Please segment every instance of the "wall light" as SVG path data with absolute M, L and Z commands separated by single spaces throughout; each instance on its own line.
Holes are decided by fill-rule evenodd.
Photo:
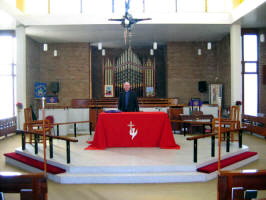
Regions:
M 102 50 L 102 43 L 100 41 L 98 44 L 98 50 Z
M 207 49 L 210 50 L 212 49 L 212 44 L 213 43 L 209 42 L 207 44 Z
M 201 49 L 198 49 L 198 55 L 202 55 L 202 53 Z
M 153 42 L 153 49 L 156 50 L 157 50 L 157 42 Z
M 152 55 L 154 55 L 154 50 L 152 49 L 150 49 L 150 55 L 154 56 Z
M 59 55 L 58 54 L 57 50 L 55 50 L 54 49 L 53 54 L 55 57 Z
M 102 49 L 102 56 L 105 56 L 106 54 L 105 49 Z
M 44 43 L 43 46 L 43 51 L 47 51 L 48 49 L 48 44 Z
M 264 42 L 265 40 L 265 36 L 262 32 L 262 34 L 260 34 L 260 42 Z

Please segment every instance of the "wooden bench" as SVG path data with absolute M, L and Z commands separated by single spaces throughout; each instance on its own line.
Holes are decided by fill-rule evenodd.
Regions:
M 16 117 L 12 117 L 12 118 L 1 119 L 0 122 L 0 137 L 3 136 L 7 137 L 7 135 L 11 133 L 15 133 L 17 125 L 16 122 Z
M 258 170 L 252 169 L 254 170 L 240 170 L 224 171 L 220 171 L 220 173 L 218 176 L 218 200 L 243 200 L 244 198 L 244 193 L 245 191 L 250 189 L 255 190 L 265 190 L 266 188 L 266 170 Z M 234 194 L 232 194 L 232 189 L 234 192 Z
M 49 135 L 48 134 L 44 135 L 48 138 L 49 138 L 49 146 L 50 158 L 53 158 L 53 139 L 63 140 L 66 141 L 66 153 L 67 163 L 70 163 L 70 142 L 79 142 L 77 141 L 79 140 L 68 137 L 60 136 Z M 37 154 L 38 154 L 38 141 L 40 136 L 43 136 L 43 134 L 38 132 L 31 132 L 20 130 L 18 130 L 15 132 L 22 135 L 22 150 L 25 150 L 26 148 L 26 136 L 24 135 L 29 134 L 34 135 L 34 153 Z
M 46 200 L 48 199 L 47 195 L 48 191 L 47 186 L 47 180 L 44 174 L 41 173 L 23 174 L 12 172 L 0 172 L 0 194 L 1 196 L 1 192 L 6 193 L 20 193 L 20 199 L 23 200 Z
M 266 116 L 264 115 L 259 116 L 243 115 L 242 118 L 243 124 L 247 127 L 246 130 L 252 133 L 255 133 L 264 136 L 266 139 Z

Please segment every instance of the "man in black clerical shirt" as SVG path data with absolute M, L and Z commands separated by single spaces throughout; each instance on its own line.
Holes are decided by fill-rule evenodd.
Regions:
M 119 96 L 119 100 L 118 109 L 124 112 L 135 112 L 139 111 L 139 109 L 137 97 L 135 93 L 131 90 L 130 89 L 130 83 L 128 82 L 126 82 L 123 84 L 124 92 L 121 92 Z

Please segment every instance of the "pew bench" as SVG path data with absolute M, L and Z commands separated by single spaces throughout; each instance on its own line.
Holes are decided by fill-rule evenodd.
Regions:
M 38 173 L 24 174 L 13 172 L 0 172 L 0 194 L 1 196 L 1 192 L 6 193 L 20 193 L 20 199 L 23 200 L 48 200 L 47 195 L 48 191 L 47 184 L 47 180 L 44 174 L 42 173 Z
M 258 134 L 262 136 L 266 139 L 266 115 L 264 114 L 262 114 L 257 116 L 247 115 L 243 115 L 242 118 L 243 124 L 247 127 L 246 130 L 252 133 L 254 133 Z
M 239 170 L 223 171 L 222 170 L 218 176 L 218 200 L 237 200 L 248 199 L 250 198 L 245 198 L 245 191 L 252 189 L 253 190 L 265 190 L 266 188 L 266 170 L 258 170 L 252 169 L 254 170 Z
M 8 134 L 15 133 L 17 125 L 16 123 L 16 119 L 17 121 L 16 117 L 10 117 L 12 118 L 1 119 L 0 122 L 0 137 L 3 136 L 7 137 Z
M 53 158 L 53 139 L 56 139 L 66 141 L 66 159 L 68 164 L 69 164 L 71 159 L 70 158 L 70 142 L 78 142 L 78 140 L 76 139 L 64 136 L 60 136 L 48 135 L 47 134 L 45 135 L 49 140 L 49 152 L 50 158 Z M 35 154 L 38 154 L 38 145 L 39 137 L 42 136 L 43 136 L 43 134 L 38 132 L 30 132 L 21 130 L 17 130 L 16 132 L 17 134 L 21 134 L 22 138 L 22 150 L 25 150 L 26 148 L 26 136 L 24 135 L 29 134 L 34 135 L 34 148 Z

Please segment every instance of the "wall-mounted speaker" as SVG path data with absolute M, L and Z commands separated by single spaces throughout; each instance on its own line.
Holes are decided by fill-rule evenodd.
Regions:
M 207 92 L 207 82 L 205 81 L 199 81 L 198 84 L 198 88 L 199 92 L 203 93 L 206 92 Z
M 59 91 L 59 82 L 51 82 L 50 85 L 50 91 L 54 93 L 58 93 Z

